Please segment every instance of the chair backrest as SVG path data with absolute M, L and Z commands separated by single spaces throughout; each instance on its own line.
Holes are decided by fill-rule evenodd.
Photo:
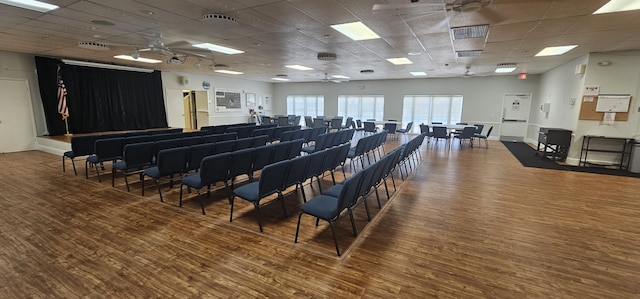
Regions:
M 469 126 L 464 128 L 463 129 L 459 136 L 457 136 L 461 139 L 472 139 L 476 131 L 476 127 L 473 127 Z
M 433 126 L 433 137 L 436 138 L 445 138 L 450 135 L 448 135 L 447 128 L 442 126 Z
M 282 161 L 270 164 L 264 167 L 261 172 L 259 182 L 259 196 L 262 197 L 272 194 L 281 190 L 283 183 L 289 170 L 290 161 L 287 160 Z
M 195 170 L 199 168 L 203 159 L 208 156 L 213 154 L 212 150 L 214 149 L 213 144 L 200 144 L 196 145 L 190 146 L 189 157 L 186 170 L 188 171 Z
M 332 120 L 331 118 L 331 123 L 330 128 L 333 129 L 341 129 L 342 125 L 342 118 L 333 118 Z
M 289 152 L 290 142 L 282 142 L 274 144 L 274 146 L 272 160 L 272 162 L 277 162 L 279 161 L 288 160 L 289 156 Z
M 457 122 L 456 125 L 468 125 L 468 123 L 464 122 Z
M 325 171 L 323 169 L 325 158 L 326 160 L 328 151 L 326 150 L 322 150 L 309 155 L 310 156 L 312 157 L 309 166 L 307 174 L 307 177 L 316 176 L 321 174 Z
M 75 156 L 86 156 L 94 153 L 94 147 L 95 141 L 101 137 L 98 135 L 89 135 L 87 136 L 78 136 L 72 137 L 71 142 L 71 148 Z
M 232 179 L 239 175 L 244 174 L 251 176 L 253 170 L 253 166 L 255 155 L 255 148 L 247 148 L 245 149 L 237 150 L 231 153 L 231 165 L 229 168 L 229 177 Z
M 385 123 L 383 129 L 387 131 L 389 135 L 390 134 L 395 134 L 396 132 L 397 124 L 395 123 Z
M 356 120 L 357 128 L 362 128 L 362 123 L 360 119 L 358 119 Z
M 294 158 L 290 160 L 290 167 L 286 177 L 283 183 L 282 190 L 286 189 L 286 188 L 295 184 L 304 182 L 307 178 L 307 174 L 310 162 L 311 162 L 312 155 L 304 155 L 306 156 L 301 156 Z
M 253 169 L 254 171 L 259 170 L 263 168 L 267 165 L 272 163 L 273 157 L 273 151 L 275 147 L 275 144 L 270 144 L 268 145 L 260 146 L 255 148 L 255 156 L 254 160 Z
M 278 125 L 281 126 L 288 126 L 289 124 L 289 118 L 286 116 L 280 116 L 282 117 L 278 117 Z
M 181 138 L 179 143 L 181 147 L 182 146 L 190 146 L 194 145 L 199 144 L 202 142 L 202 136 L 190 136 L 192 137 Z
M 314 118 L 313 121 L 313 127 L 315 128 L 326 127 L 325 122 L 323 118 Z
M 434 124 L 444 124 L 441 122 L 431 122 L 432 126 Z
M 200 165 L 200 169 L 201 185 L 204 186 L 215 183 L 221 181 L 226 181 L 228 178 L 228 174 L 231 163 L 231 153 L 220 153 L 222 154 L 211 155 L 203 158 Z
M 423 133 L 427 133 L 427 134 L 431 133 L 428 125 L 422 124 L 420 124 L 420 132 Z
M 241 138 L 236 140 L 236 145 L 235 150 L 238 150 L 250 148 L 254 147 L 253 144 L 253 137 L 249 137 L 245 138 Z
M 226 152 L 231 152 L 235 150 L 236 146 L 236 140 L 226 140 L 228 141 L 217 142 L 216 145 L 216 154 Z
M 406 129 L 405 129 L 408 134 L 411 130 L 413 125 L 413 122 L 409 122 L 407 125 Z
M 131 144 L 144 142 L 148 142 L 153 140 L 151 136 L 149 135 L 127 135 L 125 138 L 124 142 L 125 146 L 127 144 Z M 127 133 L 130 134 L 141 134 L 144 132 L 136 132 L 134 133 Z
M 476 129 L 475 133 L 477 134 L 481 134 L 483 130 L 484 126 L 484 124 L 475 124 L 473 125 L 477 128 Z
M 189 147 L 177 147 L 175 148 L 165 149 L 158 152 L 157 162 L 157 166 L 159 171 L 160 176 L 166 176 L 174 174 L 180 174 L 186 171 Z
M 259 136 L 254 136 L 252 139 L 252 147 L 256 147 L 266 145 L 267 142 L 269 137 L 268 135 L 261 135 Z
M 119 159 L 122 157 L 124 145 L 124 137 L 119 137 L 115 138 L 111 138 L 97 139 L 94 145 L 94 152 L 97 157 L 99 161 L 106 161 Z
M 289 152 L 288 159 L 291 159 L 296 157 L 300 155 L 303 145 L 305 141 L 303 138 L 301 138 L 290 141 Z
M 486 135 L 485 135 L 487 139 L 489 137 L 492 131 L 493 127 L 494 126 L 491 126 L 488 131 Z
M 348 178 L 343 182 L 343 187 L 338 198 L 335 216 L 337 216 L 341 211 L 354 205 L 358 198 L 359 192 L 361 185 L 363 176 L 363 172 L 361 171 L 356 173 Z
M 334 168 L 345 163 L 346 160 L 350 149 L 350 144 L 342 144 L 344 145 L 339 146 L 336 155 L 335 164 Z
M 262 124 L 270 124 L 271 122 L 272 121 L 270 116 L 263 116 L 261 117 L 262 119 Z
M 127 168 L 138 167 L 151 164 L 153 160 L 154 150 L 155 145 L 154 142 L 141 142 L 139 143 L 128 144 L 124 146 L 123 155 L 122 159 L 126 164 Z
M 297 126 L 300 125 L 301 117 L 302 116 L 299 115 L 295 116 L 295 117 L 292 124 L 293 125 Z
M 371 122 L 364 121 L 366 122 L 363 123 L 364 127 L 364 131 L 367 132 L 375 132 L 375 123 Z
M 293 140 L 293 139 L 295 132 L 293 131 L 286 131 L 281 134 L 280 139 L 281 142 L 285 141 L 289 141 Z
M 312 127 L 313 125 L 313 118 L 310 116 L 306 116 L 304 117 L 305 121 L 305 126 L 308 127 Z

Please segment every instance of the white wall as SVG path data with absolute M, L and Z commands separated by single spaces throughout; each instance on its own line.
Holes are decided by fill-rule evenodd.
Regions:
M 0 77 L 5 78 L 23 79 L 27 80 L 31 96 L 31 106 L 33 110 L 36 132 L 39 136 L 47 134 L 46 123 L 39 90 L 34 55 L 20 53 L 0 51 Z
M 533 99 L 537 98 L 539 76 L 531 76 L 526 80 L 518 80 L 516 74 L 506 76 L 498 76 L 463 78 L 414 79 L 398 80 L 354 81 L 339 83 L 276 83 L 274 89 L 274 114 L 286 114 L 286 99 L 287 95 L 310 94 L 319 94 L 325 96 L 325 115 L 331 116 L 337 114 L 338 108 L 338 95 L 385 95 L 384 119 L 402 119 L 403 96 L 408 95 L 464 95 L 462 120 L 472 123 L 483 123 L 487 126 L 495 126 L 492 136 L 498 136 L 501 119 L 503 97 L 505 93 L 533 93 Z
M 272 115 L 271 107 L 273 90 L 272 83 L 258 82 L 223 76 L 176 72 L 162 72 L 163 87 L 165 92 L 165 103 L 167 110 L 167 118 L 170 127 L 184 127 L 184 118 L 182 90 L 205 90 L 202 83 L 205 81 L 210 83 L 210 87 L 208 90 L 209 114 L 209 125 L 213 125 L 248 122 L 249 115 L 249 107 L 246 106 L 246 93 L 252 93 L 256 94 L 257 102 L 255 109 L 262 103 L 264 114 Z M 230 112 L 215 112 L 215 89 L 237 90 L 242 93 L 241 110 Z M 188 84 L 183 84 L 183 76 L 188 78 Z

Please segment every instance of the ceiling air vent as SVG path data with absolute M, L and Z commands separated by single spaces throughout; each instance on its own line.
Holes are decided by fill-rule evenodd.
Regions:
M 468 50 L 466 51 L 456 51 L 456 53 L 458 58 L 471 57 L 477 57 L 481 56 L 482 52 L 482 50 Z
M 368 69 L 364 69 L 366 70 L 361 70 L 360 73 L 365 74 L 369 74 L 374 73 L 374 70 Z
M 216 28 L 227 29 L 239 26 L 236 18 L 221 14 L 214 13 L 210 14 L 206 14 L 201 17 L 202 22 L 213 26 Z
M 333 61 L 337 59 L 337 55 L 334 53 L 325 52 L 321 52 L 317 54 L 317 58 L 318 60 L 327 61 Z
M 108 50 L 110 50 L 109 49 L 108 45 L 101 43 L 97 42 L 85 41 L 82 41 L 78 42 L 78 47 L 86 49 L 97 50 L 102 50 L 100 51 Z
M 486 37 L 488 33 L 489 25 L 485 24 L 483 25 L 467 26 L 461 27 L 457 27 L 451 28 L 452 33 L 455 40 Z

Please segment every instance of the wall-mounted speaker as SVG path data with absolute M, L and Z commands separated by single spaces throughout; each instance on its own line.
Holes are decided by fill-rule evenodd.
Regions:
M 183 85 L 188 85 L 189 83 L 189 78 L 186 76 L 179 76 L 178 79 L 179 83 Z
M 584 74 L 586 70 L 586 64 L 578 64 L 577 66 L 576 64 L 575 73 L 577 75 Z

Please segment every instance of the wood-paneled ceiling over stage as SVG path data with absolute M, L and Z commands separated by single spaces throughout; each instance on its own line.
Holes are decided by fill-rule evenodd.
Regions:
M 517 63 L 516 70 L 508 75 L 522 73 L 539 74 L 587 53 L 640 49 L 640 11 L 633 11 L 593 15 L 608 0 L 454 0 L 340 0 L 114 0 L 108 1 L 86 0 L 45 0 L 60 7 L 45 13 L 0 4 L 0 50 L 30 53 L 53 57 L 61 57 L 185 72 L 212 73 L 212 69 L 243 72 L 241 78 L 272 82 L 270 78 L 280 75 L 294 82 L 321 81 L 327 76 L 342 75 L 355 80 L 415 78 L 409 72 L 426 72 L 427 77 L 462 77 L 466 71 L 477 76 L 493 75 L 497 65 L 503 63 Z M 356 41 L 350 39 L 329 25 L 360 21 L 379 35 L 379 39 Z M 484 38 L 454 39 L 451 28 L 488 24 L 488 34 Z M 574 49 L 561 56 L 534 57 L 545 46 L 578 45 Z M 191 47 L 198 43 L 212 43 L 244 51 L 240 54 L 222 54 Z M 115 55 L 132 55 L 137 48 L 140 57 L 159 59 L 162 63 L 152 64 L 116 59 Z M 406 65 L 394 65 L 386 59 L 406 56 L 414 63 Z M 480 56 L 460 57 L 457 51 L 472 51 L 481 50 Z M 290 69 L 285 65 L 303 65 L 314 69 L 310 71 Z M 329 59 L 318 59 L 319 53 L 335 54 L 335 60 Z M 374 73 L 361 73 L 364 69 Z M 176 56 L 172 63 L 166 62 Z

